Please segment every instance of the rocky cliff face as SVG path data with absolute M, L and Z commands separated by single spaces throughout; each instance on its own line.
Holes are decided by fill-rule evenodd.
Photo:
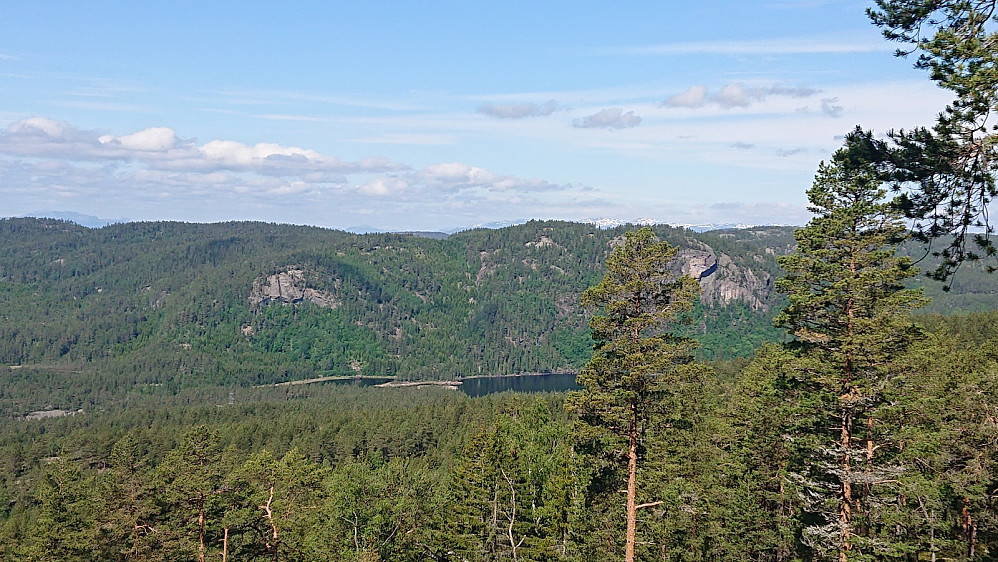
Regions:
M 768 310 L 767 302 L 772 290 L 773 281 L 768 274 L 755 272 L 751 269 L 737 266 L 726 254 L 717 255 L 707 244 L 696 243 L 695 248 L 684 248 L 677 253 L 676 260 L 682 274 L 689 275 L 700 282 L 702 300 L 709 304 L 726 305 L 736 300 L 744 301 L 754 310 Z
M 322 307 L 337 308 L 341 303 L 333 294 L 309 287 L 307 281 L 305 272 L 300 269 L 289 269 L 287 271 L 261 278 L 254 281 L 249 299 L 252 305 L 256 306 L 269 304 L 274 302 L 286 304 L 291 304 L 303 302 L 311 302 Z

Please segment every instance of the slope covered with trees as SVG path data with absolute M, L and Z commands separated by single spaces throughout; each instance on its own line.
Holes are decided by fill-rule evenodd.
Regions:
M 255 223 L 212 224 L 148 223 L 120 224 L 94 230 L 52 220 L 10 219 L 0 222 L 0 364 L 20 368 L 10 375 L 30 385 L 45 379 L 62 387 L 83 376 L 98 395 L 161 385 L 171 390 L 202 384 L 255 385 L 322 375 L 382 375 L 403 378 L 437 378 L 578 369 L 586 361 L 591 345 L 579 296 L 600 274 L 611 244 L 624 230 L 600 230 L 584 224 L 534 222 L 500 230 L 473 230 L 439 240 L 403 235 L 358 235 L 313 228 Z M 746 230 L 744 249 L 737 240 L 715 237 L 726 253 L 718 253 L 685 230 L 660 226 L 657 232 L 676 245 L 696 248 L 697 256 L 722 259 L 727 272 L 742 273 L 763 281 L 743 289 L 744 295 L 702 304 L 698 333 L 714 343 L 707 350 L 715 356 L 746 355 L 752 348 L 727 347 L 720 339 L 727 332 L 757 332 L 776 299 L 769 289 L 773 257 L 756 248 L 755 234 Z
M 625 229 L 600 230 L 590 225 L 556 222 L 535 222 L 498 230 L 472 230 L 438 240 L 399 234 L 357 235 L 315 228 L 257 223 L 196 224 L 131 223 L 90 230 L 67 222 L 32 219 L 0 220 L 0 365 L 15 366 L 2 380 L 0 413 L 10 416 L 47 408 L 86 409 L 137 394 L 174 393 L 186 388 L 220 385 L 240 387 L 327 375 L 374 375 L 413 379 L 579 370 L 593 347 L 579 298 L 602 274 L 604 260 Z M 793 228 L 767 227 L 696 234 L 679 228 L 657 227 L 658 236 L 679 248 L 676 269 L 699 277 L 703 295 L 683 333 L 701 342 L 699 356 L 708 360 L 750 356 L 758 345 L 784 337 L 770 322 L 782 302 L 772 286 L 781 271 L 775 259 L 794 249 Z M 981 267 L 965 266 L 948 295 L 931 286 L 934 311 L 994 309 L 998 294 Z

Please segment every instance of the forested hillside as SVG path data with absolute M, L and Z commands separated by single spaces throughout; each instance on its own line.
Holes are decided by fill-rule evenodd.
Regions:
M 611 446 L 601 457 L 564 407 L 565 395 L 528 396 L 506 393 L 477 399 L 444 389 L 365 389 L 339 385 L 286 387 L 183 389 L 173 396 L 138 396 L 125 407 L 57 418 L 0 421 L 0 560 L 229 560 L 366 561 L 547 560 L 584 561 L 621 559 L 624 520 L 619 469 Z M 809 544 L 800 538 L 816 499 L 800 495 L 799 467 L 814 450 L 812 426 L 783 373 L 789 361 L 772 346 L 733 379 L 686 390 L 665 431 L 650 432 L 643 441 L 640 491 L 647 505 L 638 518 L 639 560 L 815 560 Z M 928 316 L 923 341 L 902 357 L 906 393 L 895 395 L 878 428 L 896 432 L 898 441 L 884 448 L 906 476 L 903 494 L 884 497 L 891 526 L 876 526 L 900 553 L 875 560 L 927 560 L 932 552 L 956 560 L 990 560 L 998 541 L 993 493 L 996 446 L 993 408 L 998 398 L 998 315 L 991 313 L 956 317 Z
M 328 375 L 378 375 L 414 379 L 579 370 L 592 346 L 579 296 L 601 274 L 604 258 L 625 228 L 603 230 L 582 223 L 536 222 L 495 230 L 471 230 L 441 240 L 402 234 L 358 235 L 316 228 L 258 223 L 191 224 L 177 223 L 128 223 L 93 229 L 55 220 L 6 219 L 0 223 L 0 364 L 14 367 L 3 386 L 18 388 L 16 401 L 5 400 L 0 409 L 6 415 L 53 407 L 77 409 L 129 393 L 212 385 L 245 386 Z M 770 322 L 782 298 L 771 287 L 780 270 L 775 258 L 793 250 L 792 228 L 769 227 L 701 233 L 661 226 L 656 233 L 681 249 L 675 267 L 700 279 L 702 298 L 688 333 L 703 343 L 699 355 L 706 359 L 749 356 L 759 344 L 782 337 Z M 970 266 L 961 271 L 951 294 L 932 287 L 936 310 L 952 311 L 951 302 L 968 311 L 992 308 L 998 296 L 988 277 Z
M 667 347 L 648 355 L 651 383 L 622 366 L 602 330 L 595 354 L 580 295 L 605 275 L 607 255 L 626 240 L 624 228 L 604 231 L 582 224 L 539 222 L 497 230 L 475 230 L 442 239 L 397 235 L 356 235 L 320 229 L 252 223 L 217 224 L 137 223 L 92 230 L 63 222 L 25 219 L 1 221 L 0 290 L 5 369 L 0 378 L 0 558 L 15 560 L 609 560 L 624 553 L 621 488 L 627 480 L 620 451 L 629 451 L 635 463 L 629 548 L 640 559 L 809 559 L 836 546 L 822 534 L 834 508 L 839 457 L 824 443 L 842 397 L 821 387 L 838 371 L 827 371 L 839 348 L 821 339 L 757 346 L 789 337 L 771 322 L 782 309 L 807 324 L 829 310 L 810 296 L 787 307 L 773 286 L 792 283 L 775 260 L 791 265 L 807 295 L 816 269 L 801 260 L 792 229 L 771 227 L 700 234 L 661 226 L 656 237 L 677 246 L 665 277 L 688 274 L 699 281 L 669 322 L 687 332 L 651 337 Z M 867 464 L 845 467 L 857 479 L 884 474 L 853 492 L 856 509 L 856 548 L 873 553 L 955 553 L 974 561 L 993 554 L 996 533 L 993 479 L 998 326 L 994 313 L 948 316 L 918 312 L 923 328 L 889 329 L 858 347 L 882 368 L 902 375 L 870 381 L 878 402 L 856 402 L 855 454 Z M 470 398 L 445 389 L 362 389 L 352 385 L 256 386 L 324 374 L 389 374 L 409 378 L 581 368 L 588 394 Z M 949 294 L 929 285 L 944 306 L 987 307 L 995 287 L 982 271 L 968 263 Z M 611 394 L 635 382 L 649 425 L 619 434 Z M 695 360 L 685 335 L 698 337 L 708 354 L 750 358 L 708 366 Z
M 52 220 L 14 219 L 0 221 L 0 364 L 25 368 L 54 367 L 114 378 L 117 385 L 158 384 L 185 386 L 198 383 L 247 385 L 334 374 L 388 375 L 404 378 L 438 378 L 579 369 L 591 347 L 578 295 L 600 274 L 603 260 L 623 229 L 601 230 L 582 224 L 539 222 L 503 229 L 466 231 L 443 240 L 392 234 L 357 235 L 315 228 L 255 223 L 199 224 L 161 223 L 120 224 L 94 230 Z M 679 228 L 660 227 L 661 236 L 687 249 L 686 261 L 699 263 L 696 275 L 703 275 L 706 296 L 698 331 L 710 356 L 746 355 L 760 341 L 773 337 L 766 316 L 777 299 L 769 286 L 776 269 L 772 254 L 788 250 L 788 232 L 782 228 L 696 236 Z

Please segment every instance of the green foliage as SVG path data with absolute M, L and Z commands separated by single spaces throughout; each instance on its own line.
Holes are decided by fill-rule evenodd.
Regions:
M 924 302 L 920 291 L 905 288 L 905 281 L 917 274 L 908 258 L 896 256 L 893 248 L 907 235 L 899 214 L 887 201 L 882 176 L 869 156 L 876 148 L 872 135 L 858 130 L 847 135 L 843 148 L 834 154 L 831 163 L 821 165 L 808 197 L 816 217 L 796 233 L 798 252 L 779 259 L 787 274 L 777 282 L 777 288 L 788 295 L 789 305 L 775 320 L 795 336 L 793 361 L 789 365 L 805 416 L 817 418 L 810 431 L 800 436 L 808 445 L 791 467 L 809 499 L 803 506 L 803 516 L 813 518 L 803 529 L 803 537 L 820 557 L 838 553 L 838 559 L 880 557 L 903 545 L 901 538 L 872 531 L 885 523 L 883 503 L 897 500 L 898 467 L 891 457 L 895 439 L 879 418 L 887 403 L 885 394 L 900 376 L 895 361 L 922 335 L 907 314 Z
M 947 280 L 963 262 L 989 257 L 987 269 L 994 272 L 996 251 L 992 236 L 995 230 L 988 220 L 989 207 L 996 194 L 996 126 L 993 118 L 998 107 L 998 50 L 994 47 L 998 40 L 996 4 L 995 0 L 876 0 L 877 8 L 868 10 L 868 14 L 887 39 L 901 43 L 898 56 L 919 53 L 915 66 L 928 71 L 932 80 L 955 95 L 955 99 L 939 114 L 935 127 L 896 131 L 891 134 L 892 146 L 883 145 L 880 159 L 892 172 L 893 187 L 902 193 L 899 206 L 915 223 L 914 235 L 924 242 L 942 239 L 946 246 L 937 252 L 938 266 L 931 274 L 935 279 Z
M 671 388 L 682 378 L 685 367 L 691 360 L 694 343 L 666 330 L 692 307 L 697 291 L 696 283 L 689 277 L 677 277 L 668 267 L 677 250 L 666 242 L 657 242 L 651 229 L 644 229 L 628 234 L 623 244 L 612 253 L 606 264 L 607 272 L 602 281 L 583 292 L 583 305 L 599 310 L 590 322 L 595 347 L 593 356 L 580 373 L 577 381 L 586 389 L 572 395 L 571 403 L 584 422 L 596 427 L 603 427 L 615 434 L 626 436 L 636 423 L 641 434 L 648 417 L 669 394 Z
M 691 310 L 699 288 L 695 280 L 687 276 L 677 276 L 670 266 L 678 250 L 665 241 L 658 241 L 650 228 L 626 233 L 623 243 L 608 256 L 604 278 L 582 294 L 582 303 L 598 311 L 589 321 L 595 346 L 592 357 L 577 377 L 584 390 L 570 394 L 567 406 L 579 416 L 580 428 L 577 433 L 581 452 L 607 457 L 627 459 L 625 560 L 634 560 L 636 541 L 639 451 L 649 446 L 647 435 L 661 435 L 663 439 L 674 439 L 673 432 L 687 431 L 692 424 L 686 410 L 690 403 L 688 389 L 702 383 L 705 373 L 701 365 L 692 362 L 693 341 L 677 336 L 670 328 Z M 604 484 L 618 489 L 619 482 L 612 479 Z M 606 488 L 592 491 L 605 496 Z
M 18 388 L 16 404 L 0 402 L 6 415 L 53 407 L 88 407 L 128 392 L 170 391 L 206 385 L 249 386 L 324 375 L 360 374 L 415 379 L 577 370 L 587 361 L 592 344 L 578 296 L 599 277 L 611 244 L 624 229 L 601 230 L 589 225 L 538 221 L 500 230 L 474 230 L 437 240 L 395 234 L 357 235 L 313 228 L 256 223 L 194 224 L 168 223 L 127 223 L 94 230 L 55 220 L 4 219 L 0 229 L 0 365 L 20 365 Z M 271 275 L 299 270 L 304 288 L 329 296 L 325 306 L 308 301 L 290 302 L 263 298 L 258 291 Z M 776 269 L 772 258 L 759 262 L 767 237 L 739 233 L 713 240 L 734 252 L 730 259 L 741 267 Z M 705 308 L 702 334 L 718 334 L 715 323 L 757 327 L 756 312 L 735 306 L 729 313 Z M 675 244 L 691 245 L 689 232 L 660 225 L 656 233 Z M 733 352 L 715 337 L 711 342 L 719 356 L 751 353 L 746 345 Z
M 636 558 L 678 560 L 815 560 L 824 558 L 817 533 L 836 515 L 843 480 L 852 482 L 854 541 L 847 559 L 990 561 L 998 550 L 996 409 L 998 405 L 998 315 L 988 303 L 995 290 L 983 266 L 969 265 L 936 306 L 916 330 L 906 311 L 921 301 L 909 276 L 923 251 L 914 242 L 890 252 L 901 230 L 876 181 L 883 168 L 867 168 L 872 139 L 858 132 L 822 171 L 811 193 L 820 216 L 800 233 L 799 253 L 784 259 L 788 307 L 779 322 L 801 337 L 790 343 L 757 347 L 757 341 L 786 339 L 765 326 L 772 314 L 747 302 L 691 305 L 695 285 L 661 263 L 675 247 L 723 254 L 719 264 L 774 277 L 781 271 L 774 257 L 794 252 L 789 229 L 773 227 L 699 234 L 663 227 L 633 235 L 565 223 L 539 222 L 497 231 L 476 230 L 435 241 L 396 235 L 357 236 L 317 229 L 259 224 L 194 225 L 142 223 L 91 230 L 56 221 L 0 220 L 0 363 L 20 365 L 0 371 L 0 560 L 236 560 L 614 560 L 625 555 L 624 483 L 629 479 L 628 401 L 643 408 L 634 436 L 634 478 Z M 504 394 L 474 399 L 445 389 L 365 389 L 361 382 L 277 387 L 256 385 L 323 374 L 391 374 L 406 378 L 578 367 L 593 358 L 581 377 L 590 388 L 572 397 Z M 308 271 L 308 287 L 334 295 L 338 306 L 250 301 L 254 282 L 292 268 Z M 690 335 L 706 343 L 706 357 L 725 358 L 755 352 L 752 360 L 715 361 L 717 375 L 693 361 Z M 851 419 L 848 475 L 842 468 L 841 421 L 845 411 Z M 588 285 L 586 302 L 601 308 L 590 337 L 578 299 Z M 81 413 L 27 420 L 26 412 L 59 408 Z M 644 307 L 626 307 L 612 296 L 636 290 Z M 647 268 L 648 276 L 613 276 L 636 265 Z M 620 254 L 602 268 L 612 244 Z M 783 296 L 762 299 L 775 310 Z M 943 317 L 954 308 L 977 312 Z

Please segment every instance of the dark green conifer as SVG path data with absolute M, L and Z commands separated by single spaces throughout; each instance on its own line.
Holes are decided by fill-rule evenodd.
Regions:
M 792 367 L 797 384 L 803 391 L 800 398 L 816 417 L 812 423 L 813 435 L 791 435 L 807 458 L 800 458 L 799 477 L 810 504 L 804 509 L 813 519 L 804 530 L 805 539 L 821 557 L 837 552 L 839 561 L 877 554 L 884 541 L 871 539 L 879 524 L 877 504 L 881 489 L 898 481 L 897 468 L 888 461 L 891 437 L 877 420 L 884 394 L 896 375 L 895 361 L 921 333 L 908 317 L 908 312 L 924 303 L 919 290 L 905 289 L 905 282 L 917 273 L 910 260 L 896 255 L 894 249 L 907 235 L 899 214 L 887 199 L 883 176 L 870 156 L 879 148 L 870 133 L 857 130 L 847 135 L 844 146 L 834 154 L 830 163 L 822 163 L 808 197 L 816 217 L 796 233 L 798 251 L 779 260 L 787 274 L 777 282 L 777 288 L 788 295 L 789 305 L 775 321 L 794 335 L 798 359 Z
M 583 304 L 600 311 L 589 321 L 595 346 L 593 356 L 577 378 L 584 389 L 569 396 L 567 407 L 579 414 L 581 424 L 578 433 L 580 442 L 606 446 L 605 452 L 626 462 L 626 511 L 625 560 L 634 560 L 638 503 L 638 461 L 644 450 L 646 433 L 654 423 L 670 418 L 675 412 L 676 389 L 684 384 L 696 368 L 692 363 L 695 344 L 668 331 L 691 309 L 699 291 L 696 281 L 689 277 L 678 275 L 671 263 L 678 250 L 666 242 L 658 240 L 651 229 L 643 228 L 635 232 L 626 233 L 623 242 L 612 251 L 606 263 L 606 274 L 600 282 L 586 290 L 582 297 Z

